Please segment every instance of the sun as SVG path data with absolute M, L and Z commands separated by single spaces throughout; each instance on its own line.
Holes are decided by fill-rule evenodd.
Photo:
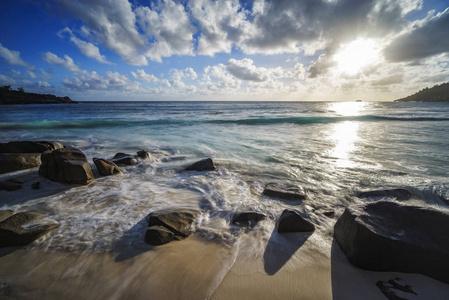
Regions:
M 348 44 L 343 46 L 339 52 L 333 57 L 337 63 L 337 68 L 341 73 L 345 73 L 349 75 L 354 75 L 362 69 L 367 66 L 379 60 L 379 48 L 373 40 L 365 39 L 357 39 Z

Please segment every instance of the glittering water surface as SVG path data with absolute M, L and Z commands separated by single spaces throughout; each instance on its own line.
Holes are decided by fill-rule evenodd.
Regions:
M 61 249 L 105 250 L 125 245 L 140 249 L 145 247 L 142 236 L 145 229 L 145 216 L 152 210 L 175 206 L 201 209 L 202 214 L 196 225 L 198 233 L 208 239 L 218 239 L 232 243 L 239 231 L 229 224 L 233 212 L 247 210 L 261 211 L 271 217 L 260 224 L 261 231 L 269 235 L 276 219 L 285 208 L 296 208 L 317 225 L 317 232 L 325 239 L 330 238 L 335 220 L 348 204 L 372 200 L 360 199 L 355 196 L 356 191 L 389 188 L 406 188 L 414 194 L 412 201 L 445 209 L 444 199 L 449 199 L 449 103 L 374 103 L 355 102 L 333 103 L 239 102 L 187 102 L 137 103 L 82 103 L 75 105 L 48 105 L 2 106 L 0 112 L 1 142 L 19 140 L 55 140 L 83 150 L 95 170 L 92 157 L 112 158 L 116 152 L 134 153 L 142 149 L 161 154 L 154 160 L 139 161 L 138 165 L 125 167 L 123 175 L 102 177 L 95 172 L 97 180 L 88 186 L 64 186 L 41 178 L 43 188 L 59 190 L 42 196 L 28 196 L 0 203 L 1 209 L 42 211 L 58 221 L 61 226 L 42 243 L 34 246 Z M 284 182 L 301 186 L 306 191 L 307 200 L 291 203 L 261 195 L 267 182 Z M 184 167 L 207 156 L 213 158 L 219 168 L 214 172 L 183 172 Z M 330 210 L 337 212 L 334 218 L 326 217 L 323 212 Z

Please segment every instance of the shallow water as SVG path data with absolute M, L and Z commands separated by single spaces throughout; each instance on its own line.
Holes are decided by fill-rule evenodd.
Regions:
M 273 233 L 275 221 L 285 208 L 296 209 L 314 223 L 317 229 L 310 243 L 320 252 L 329 256 L 334 222 L 348 204 L 375 200 L 355 197 L 356 191 L 389 188 L 407 188 L 413 195 L 410 202 L 448 210 L 444 200 L 449 198 L 449 103 L 374 103 L 354 102 L 332 103 L 240 102 L 157 102 L 123 103 L 82 103 L 75 105 L 48 105 L 2 106 L 0 112 L 0 142 L 19 140 L 54 140 L 83 150 L 92 166 L 97 180 L 88 186 L 71 186 L 52 182 L 37 175 L 37 169 L 15 173 L 27 180 L 20 192 L 0 192 L 0 209 L 40 211 L 58 221 L 60 225 L 52 234 L 30 245 L 27 249 L 64 252 L 109 253 L 119 262 L 135 258 L 153 249 L 143 241 L 146 226 L 145 217 L 150 211 L 171 207 L 200 208 L 201 215 L 196 224 L 196 238 L 220 243 L 225 254 L 217 257 L 222 263 L 223 275 L 216 277 L 219 282 L 231 266 L 237 252 L 263 254 L 265 245 L 283 244 L 279 236 Z M 92 161 L 92 157 L 111 158 L 118 152 L 134 154 L 141 148 L 157 154 L 154 160 L 140 160 L 137 165 L 124 167 L 124 175 L 100 177 Z M 267 182 L 283 182 L 302 186 L 308 198 L 304 201 L 290 202 L 264 196 L 262 192 Z M 262 211 L 270 217 L 261 222 L 244 242 L 240 239 L 245 230 L 231 226 L 230 221 L 234 212 L 245 210 Z M 213 158 L 218 168 L 210 172 L 186 172 L 182 170 L 189 164 L 206 157 Z M 32 190 L 30 184 L 40 180 L 42 188 L 38 191 Z M 327 217 L 322 212 L 335 210 L 335 217 Z M 182 275 L 172 275 L 175 281 L 182 281 Z M 3 174 L 0 179 L 11 175 Z

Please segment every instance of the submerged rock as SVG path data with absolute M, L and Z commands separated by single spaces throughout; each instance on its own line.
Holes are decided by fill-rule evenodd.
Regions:
M 40 182 L 34 182 L 31 186 L 31 188 L 36 190 L 39 189 L 40 189 Z
M 166 210 L 154 211 L 147 216 L 148 225 L 149 227 L 145 236 L 145 240 L 152 245 L 161 245 L 159 244 L 153 244 L 149 241 L 165 241 L 169 242 L 170 236 L 166 231 L 161 231 L 160 228 L 151 228 L 155 226 L 163 227 L 173 233 L 173 239 L 177 238 L 178 239 L 187 237 L 192 233 L 191 228 L 193 223 L 199 214 L 199 211 L 190 209 L 168 209 Z
M 41 157 L 42 161 L 42 164 L 39 169 L 39 174 L 53 181 L 74 184 L 88 184 L 94 180 L 94 176 L 91 168 L 83 152 L 78 149 L 69 147 L 71 148 L 65 148 L 44 152 Z
M 268 183 L 265 188 L 263 192 L 264 195 L 268 196 L 275 197 L 287 200 L 304 200 L 306 197 L 304 191 L 299 187 L 289 184 L 283 183 L 285 184 L 277 183 Z
M 361 198 L 380 197 L 388 197 L 395 198 L 398 200 L 407 200 L 411 198 L 412 194 L 408 190 L 404 189 L 389 189 L 387 190 L 379 190 L 367 191 L 359 192 L 358 191 L 357 196 Z
M 361 205 L 355 205 L 348 207 L 336 223 L 334 229 L 334 237 L 351 263 L 361 268 L 374 271 L 391 271 L 422 274 L 449 284 L 448 272 L 449 268 L 449 214 L 431 208 L 412 206 L 390 201 L 378 201 Z
M 291 210 L 285 209 L 280 217 L 277 225 L 279 233 L 298 232 L 312 232 L 315 230 L 315 226 L 310 222 L 302 217 L 298 212 Z
M 7 247 L 27 245 L 42 236 L 59 226 L 59 224 L 55 221 L 42 214 L 34 212 L 19 212 L 21 213 L 14 214 L 0 222 L 0 247 Z
M 101 175 L 106 176 L 122 173 L 124 173 L 122 171 L 114 162 L 107 160 L 99 158 L 93 158 L 93 161 L 98 170 Z
M 211 158 L 208 158 L 201 160 L 187 167 L 185 170 L 190 171 L 211 171 L 216 169 L 216 168 L 212 159 Z
M 14 191 L 15 190 L 21 189 L 24 182 L 19 180 L 13 179 L 7 179 L 9 180 L 1 181 L 0 184 L 0 190 Z
M 264 214 L 259 212 L 249 211 L 247 212 L 239 212 L 234 215 L 232 219 L 232 224 L 235 225 L 247 227 L 254 227 L 260 221 L 268 217 Z
M 113 162 L 117 164 L 129 165 L 133 165 L 137 163 L 137 159 L 133 156 L 129 154 L 123 153 L 118 153 L 110 160 Z

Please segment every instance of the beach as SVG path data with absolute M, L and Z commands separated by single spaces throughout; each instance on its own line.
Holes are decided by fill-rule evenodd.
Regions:
M 39 212 L 58 222 L 60 226 L 27 246 L 0 248 L 0 299 L 381 299 L 386 299 L 375 283 L 398 278 L 402 284 L 410 285 L 416 294 L 396 292 L 398 296 L 410 299 L 445 299 L 449 292 L 449 285 L 423 275 L 410 273 L 366 271 L 351 265 L 334 238 L 334 225 L 347 206 L 378 201 L 377 197 L 365 198 L 357 196 L 359 191 L 400 188 L 411 194 L 406 203 L 448 212 L 449 184 L 447 177 L 449 137 L 444 130 L 449 121 L 449 106 L 444 104 L 342 102 L 338 103 L 187 102 L 133 103 L 82 103 L 68 106 L 54 105 L 9 106 L 0 113 L 1 142 L 29 140 L 38 141 L 57 141 L 68 147 L 74 147 L 83 152 L 92 168 L 95 180 L 86 185 L 59 183 L 39 175 L 38 168 L 0 174 L 1 181 L 14 178 L 23 182 L 21 189 L 13 191 L 0 190 L 0 210 Z M 170 208 L 194 209 L 200 213 L 192 225 L 192 234 L 186 238 L 159 246 L 148 245 L 144 239 L 148 224 L 146 218 L 149 213 Z M 294 210 L 314 225 L 314 232 L 279 233 L 277 223 L 285 209 Z M 134 165 L 120 165 L 123 174 L 104 176 L 97 171 L 92 158 L 110 159 L 120 151 L 137 157 Z M 293 201 L 265 195 L 264 188 L 272 182 L 300 187 L 306 198 Z M 239 212 L 259 212 L 266 216 L 254 226 L 238 226 L 232 221 Z M 192 163 L 209 157 L 214 160 L 216 170 L 198 172 L 184 170 Z M 135 154 L 141 150 L 149 151 L 149 158 L 141 159 Z M 35 182 L 40 182 L 40 189 L 31 188 Z

